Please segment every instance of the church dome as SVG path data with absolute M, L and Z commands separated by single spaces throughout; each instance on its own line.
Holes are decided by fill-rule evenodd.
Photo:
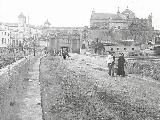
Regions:
M 121 13 L 125 14 L 135 14 L 130 10 L 128 8 L 128 6 L 126 10 Z
M 22 12 L 21 13 L 18 17 L 19 18 L 26 18 Z
M 125 15 L 130 18 L 135 18 L 135 13 L 133 12 L 129 9 L 128 10 L 128 6 L 126 10 L 121 13 L 124 15 Z

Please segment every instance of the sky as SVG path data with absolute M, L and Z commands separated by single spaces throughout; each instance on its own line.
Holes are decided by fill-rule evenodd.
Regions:
M 133 11 L 138 18 L 147 18 L 149 14 L 151 14 L 152 12 L 153 18 L 153 27 L 158 30 L 160 30 L 160 1 L 158 0 L 0 0 L 0 22 L 5 22 L 14 23 L 18 22 L 18 15 L 22 12 L 23 12 L 25 16 L 30 18 L 29 20 L 30 24 L 37 25 L 43 25 L 46 20 L 48 19 L 51 24 L 51 26 L 70 27 L 78 27 L 89 26 L 90 24 L 90 19 L 93 8 L 97 13 L 116 13 L 119 6 L 120 12 L 124 11 L 127 7 L 132 11 Z

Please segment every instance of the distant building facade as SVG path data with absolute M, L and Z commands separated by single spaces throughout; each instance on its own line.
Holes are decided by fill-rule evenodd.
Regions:
M 12 44 L 11 41 L 10 37 L 11 37 L 10 31 L 8 26 L 2 23 L 0 23 L 0 48 L 2 48 L 10 46 Z
M 21 13 L 18 17 L 18 22 L 16 23 L 2 23 L 5 25 L 9 28 L 10 38 L 11 43 L 10 46 L 15 47 L 27 46 L 25 45 L 30 46 L 35 38 L 37 41 L 38 39 L 42 33 L 42 28 L 40 26 L 36 26 L 29 24 L 29 21 L 27 24 L 27 17 L 23 15 L 25 14 Z
M 111 46 L 103 46 L 105 47 L 105 51 L 113 51 L 114 52 L 118 55 L 120 53 L 124 53 L 125 57 L 126 55 L 127 57 L 128 53 L 133 52 L 137 52 L 141 50 L 141 47 L 139 46 L 130 45 L 132 46 L 117 45 L 113 45 Z
M 66 27 L 52 27 L 50 30 L 49 46 L 49 49 L 56 50 L 54 51 L 59 51 L 63 49 L 64 48 L 65 48 L 70 52 L 76 53 L 80 53 L 81 38 L 81 34 L 80 30 L 81 32 L 80 28 L 78 31 L 78 28 Z
M 111 42 L 118 42 L 122 40 L 133 39 L 136 41 L 134 42 L 142 42 L 144 43 L 148 41 L 152 40 L 153 35 L 152 33 L 154 29 L 152 26 L 152 14 L 147 17 L 149 18 L 141 19 L 136 17 L 134 12 L 132 12 L 128 7 L 122 12 L 120 12 L 118 8 L 118 10 L 116 14 L 106 13 L 97 13 L 94 11 L 93 10 L 91 15 L 90 22 L 90 38 L 94 40 L 94 39 L 98 39 L 99 41 L 106 42 L 110 41 Z

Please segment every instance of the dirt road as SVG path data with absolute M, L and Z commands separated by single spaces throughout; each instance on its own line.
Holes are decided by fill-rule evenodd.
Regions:
M 69 119 L 76 120 L 74 119 L 86 120 L 90 119 L 92 120 L 96 119 L 97 120 L 130 120 L 128 119 L 137 120 L 160 120 L 160 84 L 151 80 L 144 79 L 140 79 L 136 77 L 130 77 L 132 76 L 124 77 L 112 77 L 108 76 L 107 71 L 94 67 L 94 68 L 85 62 L 84 60 L 80 61 L 77 59 L 71 59 L 63 60 L 57 57 L 50 57 L 42 59 L 40 79 L 42 87 L 42 97 L 43 103 L 44 116 L 46 120 L 62 120 Z
M 36 60 L 30 68 L 28 74 L 29 72 L 29 78 L 28 80 L 27 78 L 25 82 L 27 82 L 26 86 L 25 91 L 21 98 L 20 97 L 18 102 L 19 106 L 19 113 L 17 114 L 18 120 L 42 120 L 42 115 L 41 100 L 40 91 L 39 74 L 39 70 L 40 58 Z

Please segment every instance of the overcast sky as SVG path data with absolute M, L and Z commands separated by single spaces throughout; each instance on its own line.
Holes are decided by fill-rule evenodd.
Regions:
M 47 18 L 51 24 L 51 26 L 76 26 L 74 27 L 83 26 L 89 26 L 89 24 L 91 13 L 93 9 L 93 7 L 96 12 L 109 13 L 116 13 L 119 5 L 120 11 L 120 12 L 124 11 L 127 7 L 135 13 L 137 17 L 141 18 L 145 18 L 149 16 L 148 15 L 152 13 L 153 17 L 153 25 L 155 28 L 160 30 L 160 1 L 158 0 L 0 0 L 0 22 L 9 22 L 13 23 L 18 21 L 18 15 L 22 12 L 23 12 L 25 16 L 29 16 L 30 18 L 30 23 L 36 25 L 43 25 Z

